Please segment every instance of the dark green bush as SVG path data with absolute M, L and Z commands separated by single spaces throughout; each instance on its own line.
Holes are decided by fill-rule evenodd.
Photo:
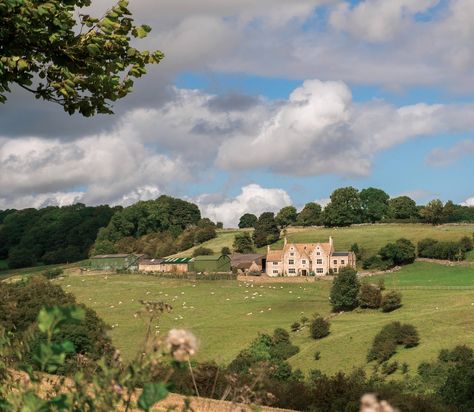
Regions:
M 214 254 L 213 250 L 205 247 L 197 247 L 193 252 L 193 256 L 195 257 L 199 256 L 212 255 Z
M 349 267 L 344 267 L 335 278 L 333 282 L 330 294 L 330 300 L 334 311 L 349 310 L 355 309 L 358 305 L 358 297 L 360 285 L 357 275 L 357 272 L 353 269 Z
M 382 363 L 382 367 L 381 371 L 383 375 L 390 375 L 394 373 L 398 370 L 398 362 L 394 361 L 396 362 L 389 363 L 387 362 L 383 364 Z
M 399 292 L 393 291 L 391 291 L 387 293 L 382 297 L 381 307 L 383 312 L 390 312 L 395 310 L 401 307 L 402 296 Z
M 313 339 L 320 339 L 325 337 L 329 335 L 330 331 L 330 326 L 329 321 L 318 315 L 316 315 L 313 319 L 310 324 L 310 334 Z
M 361 285 L 358 298 L 360 307 L 363 308 L 377 309 L 380 308 L 382 300 L 382 294 L 380 289 L 375 285 L 365 283 Z

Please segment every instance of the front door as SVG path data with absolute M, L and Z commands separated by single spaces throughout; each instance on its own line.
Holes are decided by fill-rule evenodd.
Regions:
M 302 276 L 307 276 L 307 271 L 306 270 L 302 270 L 302 274 L 301 272 Z

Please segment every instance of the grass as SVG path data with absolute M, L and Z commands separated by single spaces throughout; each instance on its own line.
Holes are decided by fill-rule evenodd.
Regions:
M 140 307 L 138 300 L 164 300 L 173 305 L 173 312 L 164 316 L 160 329 L 162 334 L 172 327 L 187 328 L 193 331 L 202 343 L 197 360 L 213 360 L 219 363 L 227 363 L 260 332 L 270 332 L 277 327 L 289 328 L 293 322 L 317 312 L 326 315 L 330 313 L 328 297 L 331 283 L 327 281 L 299 284 L 266 284 L 261 286 L 232 281 L 203 281 L 197 282 L 163 279 L 142 275 L 72 275 L 56 281 L 83 302 L 95 309 L 104 320 L 111 325 L 117 325 L 110 331 L 113 341 L 127 359 L 131 359 L 140 346 L 144 331 L 144 322 L 132 316 Z M 413 371 L 421 361 L 435 358 L 440 349 L 452 347 L 460 343 L 474 344 L 474 267 L 449 267 L 427 263 L 416 263 L 395 274 L 385 276 L 386 286 L 403 288 L 403 308 L 388 314 L 371 310 L 361 310 L 336 316 L 331 321 L 331 335 L 317 342 L 309 338 L 307 330 L 292 334 L 293 340 L 302 350 L 290 360 L 292 364 L 306 372 L 316 368 L 329 373 L 361 366 L 370 369 L 366 364 L 365 358 L 374 336 L 384 324 L 395 320 L 411 323 L 418 328 L 422 343 L 414 349 L 401 349 L 394 358 L 400 363 L 407 362 Z M 446 289 L 415 289 L 421 286 L 438 286 Z M 321 352 L 321 359 L 315 362 L 314 354 L 317 350 Z M 464 286 L 466 290 L 448 290 L 449 286 L 456 287 Z
M 37 274 L 49 269 L 61 268 L 65 269 L 79 267 L 85 264 L 88 260 L 81 261 L 69 264 L 63 264 L 41 265 L 32 267 L 17 269 L 9 269 L 0 271 L 0 281 L 8 278 L 15 277 L 19 276 L 20 277 L 32 275 Z
M 372 225 L 366 224 L 343 228 L 287 228 L 287 239 L 292 242 L 327 242 L 329 237 L 332 236 L 337 250 L 348 250 L 353 243 L 358 243 L 359 247 L 363 248 L 366 256 L 374 254 L 387 243 L 403 237 L 407 238 L 416 244 L 419 240 L 429 237 L 439 240 L 449 240 L 456 241 L 465 236 L 472 236 L 474 232 L 474 224 L 456 224 L 435 226 L 424 224 L 380 224 Z M 218 254 L 224 245 L 231 248 L 235 235 L 240 230 L 220 230 L 217 237 L 199 246 L 208 247 Z M 172 256 L 191 256 L 195 247 Z M 280 249 L 284 243 L 282 239 L 273 245 L 271 249 Z M 469 260 L 474 260 L 474 251 L 467 256 Z M 265 254 L 266 246 L 258 250 Z

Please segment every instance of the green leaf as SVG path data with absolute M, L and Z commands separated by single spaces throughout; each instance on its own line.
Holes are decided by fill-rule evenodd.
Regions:
M 100 52 L 100 48 L 95 44 L 92 43 L 87 45 L 87 49 L 90 54 L 94 56 L 99 54 Z
M 138 407 L 144 411 L 148 412 L 153 405 L 158 402 L 166 398 L 168 394 L 168 391 L 164 383 L 149 383 L 144 385 L 143 391 L 141 395 L 138 400 Z

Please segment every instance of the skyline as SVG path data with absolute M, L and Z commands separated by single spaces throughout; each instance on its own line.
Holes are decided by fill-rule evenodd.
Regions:
M 153 30 L 139 48 L 161 49 L 166 59 L 137 82 L 133 94 L 114 105 L 115 116 L 99 115 L 91 120 L 65 114 L 59 106 L 37 100 L 16 88 L 0 111 L 0 209 L 61 205 L 79 201 L 89 204 L 124 204 L 168 194 L 197 201 L 205 215 L 226 222 L 235 221 L 240 210 L 252 212 L 265 208 L 275 210 L 290 203 L 301 207 L 305 202 L 327 199 L 332 191 L 341 186 L 380 187 L 392 196 L 407 194 L 421 204 L 434 198 L 474 205 L 474 191 L 469 178 L 474 175 L 474 115 L 474 63 L 473 32 L 474 3 L 468 0 L 371 0 L 347 2 L 334 0 L 295 0 L 290 3 L 278 0 L 220 2 L 208 0 L 199 3 L 167 1 L 158 3 L 148 0 L 130 6 L 136 22 L 149 24 Z M 94 1 L 93 13 L 99 15 L 114 2 Z

